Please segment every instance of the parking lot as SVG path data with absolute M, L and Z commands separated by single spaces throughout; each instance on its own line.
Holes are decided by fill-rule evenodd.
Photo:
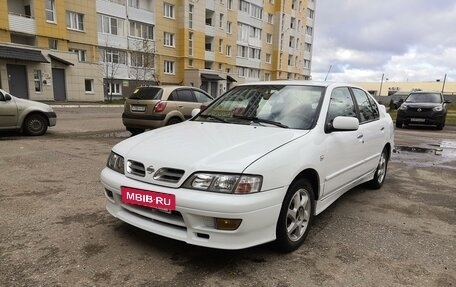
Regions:
M 0 286 L 281 286 L 456 286 L 456 127 L 446 127 L 441 132 L 431 128 L 401 129 L 396 131 L 396 150 L 390 163 L 386 181 L 382 189 L 373 191 L 361 186 L 350 191 L 317 217 L 307 239 L 301 248 L 291 254 L 280 254 L 269 244 L 238 251 L 225 251 L 202 248 L 154 235 L 122 223 L 108 214 L 104 207 L 105 200 L 99 178 L 112 145 L 129 136 L 121 122 L 122 107 L 93 107 L 89 108 L 57 108 L 57 126 L 52 128 L 43 137 L 28 137 L 13 133 L 0 134 Z

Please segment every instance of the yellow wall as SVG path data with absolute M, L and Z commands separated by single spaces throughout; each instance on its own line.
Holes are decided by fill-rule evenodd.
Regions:
M 408 92 L 414 89 L 420 89 L 424 91 L 433 91 L 442 92 L 443 82 L 383 82 L 381 92 L 381 96 L 387 96 L 389 91 L 396 90 L 402 92 Z M 353 84 L 355 84 L 367 90 L 372 91 L 376 91 L 378 96 L 380 89 L 381 82 L 358 82 Z M 446 82 L 444 92 L 446 94 L 456 94 L 456 82 Z

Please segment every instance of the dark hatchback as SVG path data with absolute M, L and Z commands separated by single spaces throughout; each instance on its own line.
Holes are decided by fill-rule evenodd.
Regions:
M 449 101 L 446 101 L 441 93 L 433 92 L 412 92 L 400 106 L 397 113 L 396 123 L 396 127 L 400 128 L 409 125 L 433 125 L 441 130 L 445 125 L 445 123 Z

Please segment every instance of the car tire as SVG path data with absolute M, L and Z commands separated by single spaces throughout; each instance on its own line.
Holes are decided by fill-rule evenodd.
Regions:
M 389 157 L 388 159 L 388 153 L 386 148 L 384 148 L 382 152 L 380 157 L 379 162 L 375 171 L 374 178 L 370 181 L 369 182 L 369 186 L 373 189 L 377 189 L 381 188 L 385 180 L 386 176 L 387 169 Z
M 127 129 L 133 136 L 136 135 L 137 135 L 144 132 L 145 130 L 146 129 L 136 128 L 127 128 Z
M 402 128 L 403 123 L 400 121 L 396 121 L 396 128 Z
M 42 115 L 38 114 L 32 114 L 28 116 L 27 116 L 24 122 L 23 127 L 26 134 L 32 136 L 39 136 L 45 134 L 48 128 L 48 122 L 46 118 Z
M 168 121 L 166 125 L 168 125 L 166 126 L 176 124 L 182 122 L 182 120 L 181 119 L 177 117 L 174 117 L 172 118 Z
M 290 252 L 299 248 L 306 238 L 313 220 L 315 206 L 313 189 L 310 183 L 307 179 L 302 178 L 295 181 L 291 184 L 285 196 L 280 212 L 276 229 L 276 247 L 283 252 Z

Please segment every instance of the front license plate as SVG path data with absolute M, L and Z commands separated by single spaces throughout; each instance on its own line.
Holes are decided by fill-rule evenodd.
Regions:
M 421 122 L 419 123 L 425 122 L 425 119 L 417 118 L 411 118 L 411 122 Z
M 145 190 L 121 186 L 121 199 L 123 203 L 139 205 L 154 208 L 168 211 L 175 210 L 175 195 Z
M 145 110 L 145 106 L 131 106 L 131 110 L 133 111 L 144 112 Z

